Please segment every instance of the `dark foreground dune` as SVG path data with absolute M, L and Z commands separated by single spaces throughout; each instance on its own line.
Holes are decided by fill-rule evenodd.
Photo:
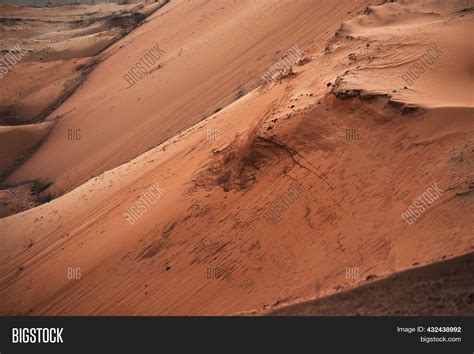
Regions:
M 368 316 L 397 315 L 429 315 L 444 316 L 459 315 L 470 316 L 474 315 L 474 253 L 470 253 L 459 257 L 391 275 L 386 278 L 367 283 L 357 288 L 298 304 L 285 307 L 271 311 L 267 315 L 288 316 L 309 316 L 320 315 L 324 316 L 337 315 L 364 315 Z

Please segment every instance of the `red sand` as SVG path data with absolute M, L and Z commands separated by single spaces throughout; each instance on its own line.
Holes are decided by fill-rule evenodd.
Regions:
M 0 313 L 6 315 L 197 315 L 266 314 L 270 308 L 310 301 L 327 293 L 360 286 L 371 276 L 383 277 L 421 265 L 426 265 L 473 252 L 473 146 L 472 45 L 468 40 L 472 26 L 472 10 L 459 11 L 462 1 L 447 1 L 440 5 L 414 1 L 366 7 L 367 1 L 210 1 L 172 1 L 155 12 L 140 26 L 96 56 L 97 64 L 77 90 L 44 119 L 58 120 L 43 143 L 31 156 L 8 175 L 3 184 L 21 184 L 36 179 L 53 184 L 43 192 L 58 198 L 23 212 L 0 219 Z M 271 88 L 260 77 L 296 43 L 307 56 Z M 123 76 L 156 43 L 166 52 L 160 59 L 161 66 L 130 87 Z M 400 216 L 434 182 L 444 191 L 420 216 L 410 226 Z M 435 43 L 443 51 L 411 86 L 401 77 Z M 123 217 L 155 183 L 166 191 L 131 225 Z M 285 204 L 283 195 L 296 181 L 305 192 Z M 269 222 L 264 211 L 280 202 L 279 216 Z M 346 268 L 358 268 L 359 282 L 346 278 Z M 67 140 L 68 129 L 80 129 L 81 140 Z M 69 269 L 80 268 L 81 279 L 68 279 Z

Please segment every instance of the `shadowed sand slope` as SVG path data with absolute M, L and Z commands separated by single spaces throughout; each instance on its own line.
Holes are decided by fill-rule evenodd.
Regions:
M 432 315 L 443 316 L 474 316 L 474 280 L 472 276 L 474 269 L 474 252 L 466 255 L 398 273 L 381 280 L 375 281 L 350 290 L 311 301 L 282 308 L 266 313 L 267 315 L 288 316 L 317 316 L 352 315 L 373 316 L 401 315 L 412 316 L 417 315 L 428 316 Z
M 254 2 L 247 6 L 232 8 L 213 8 L 210 2 L 177 3 L 156 13 L 145 24 L 104 53 L 107 57 L 81 88 L 58 109 L 69 117 L 56 125 L 40 151 L 11 175 L 12 181 L 37 168 L 68 192 L 45 204 L 0 220 L 0 313 L 40 315 L 229 315 L 248 312 L 265 313 L 274 307 L 314 300 L 315 287 L 320 295 L 361 285 L 347 277 L 347 268 L 356 269 L 361 279 L 372 279 L 474 252 L 472 220 L 474 201 L 472 102 L 462 95 L 447 97 L 443 89 L 424 92 L 425 81 L 439 75 L 452 90 L 465 90 L 466 66 L 459 65 L 450 76 L 444 72 L 458 63 L 448 50 L 430 69 L 406 90 L 401 78 L 412 62 L 400 63 L 399 57 L 414 55 L 429 42 L 444 43 L 441 28 L 462 34 L 473 13 L 443 6 L 435 18 L 418 2 L 403 5 L 388 3 L 348 15 L 352 21 L 336 24 L 338 17 L 326 15 L 324 28 L 336 28 L 324 43 L 311 42 L 315 10 L 280 2 L 288 11 L 273 11 L 278 6 Z M 255 54 L 271 53 L 292 43 L 271 42 L 265 29 L 279 23 L 293 43 L 307 36 L 306 59 L 295 65 L 273 85 L 263 84 L 234 101 L 238 74 Z M 129 88 L 113 82 L 156 42 L 166 51 L 162 67 Z M 436 195 L 405 222 L 403 215 L 429 188 L 438 190 Z M 83 128 L 77 151 L 59 139 L 71 127 Z M 229 38 L 243 25 L 262 41 L 253 43 L 250 34 Z M 427 313 L 437 300 L 405 310 Z M 297 26 L 284 16 L 294 10 L 302 16 Z M 175 19 L 191 10 L 190 28 Z M 193 114 L 206 108 L 212 115 L 202 120 Z M 154 148 L 120 165 L 153 142 Z M 230 13 L 241 14 L 243 23 L 231 21 Z M 471 43 L 454 41 L 467 53 Z M 467 312 L 464 301 L 457 309 L 454 301 L 449 308 Z M 72 268 L 80 269 L 81 277 L 70 278 Z M 399 35 L 400 47 L 386 38 Z M 48 158 L 52 161 L 48 170 L 39 169 Z M 179 71 L 184 61 L 194 70 Z M 403 31 L 390 23 L 404 21 Z M 251 27 L 252 14 L 262 11 Z M 350 29 L 350 23 L 362 23 L 358 29 Z M 408 30 L 414 16 L 417 28 Z M 250 65 L 252 73 L 264 68 Z M 89 125 L 78 125 L 85 116 Z M 151 199 L 143 206 L 143 195 Z M 187 50 L 195 56 L 182 57 Z M 169 86 L 157 93 L 163 83 Z M 151 189 L 160 192 L 149 197 Z
M 313 43 L 320 46 L 330 38 L 342 21 L 350 17 L 350 13 L 362 9 L 366 1 L 316 1 L 311 0 L 270 2 L 258 1 L 197 1 L 175 0 L 159 10 L 135 31 L 111 47 L 103 56 L 100 63 L 79 90 L 49 116 L 48 120 L 60 116 L 60 120 L 46 142 L 31 158 L 8 177 L 6 183 L 17 183 L 36 178 L 53 182 L 51 190 L 56 194 L 71 190 L 86 181 L 147 151 L 227 105 L 261 83 L 261 75 L 294 44 L 304 48 Z M 164 52 L 140 80 L 127 80 L 124 76 L 156 45 Z M 72 143 L 65 138 L 68 129 L 80 129 L 82 133 L 81 141 Z
M 132 30 L 149 15 L 165 4 L 165 0 L 152 4 L 128 5 L 106 4 L 87 6 L 66 6 L 51 8 L 32 8 L 0 5 L 0 31 L 1 35 L 0 48 L 3 57 L 13 52 L 18 60 L 11 60 L 9 65 L 2 64 L 2 72 L 0 92 L 0 124 L 10 124 L 15 125 L 44 120 L 83 80 L 89 66 L 93 65 L 93 57 Z M 8 68 L 8 72 L 4 72 L 3 68 Z
M 38 143 L 45 138 L 47 134 L 53 125 L 53 122 L 44 122 L 46 123 L 17 126 L 0 126 L 0 176 L 4 174 L 10 166 L 14 163 L 18 156 L 22 156 L 27 153 L 28 149 Z
M 25 181 L 5 183 L 5 178 L 30 157 L 44 142 L 49 132 L 60 117 L 56 116 L 45 122 L 46 117 L 66 100 L 82 83 L 97 63 L 99 53 L 139 25 L 148 16 L 168 2 L 164 0 L 151 4 L 126 5 L 108 4 L 89 6 L 63 6 L 59 8 L 31 8 L 0 5 L 0 31 L 1 35 L 0 48 L 2 55 L 0 95 L 0 182 L 4 188 L 0 194 L 8 196 L 14 194 L 18 203 L 0 203 L 0 216 L 9 215 L 39 204 L 37 198 L 23 198 L 24 192 L 17 193 L 19 189 L 23 190 L 38 179 L 34 172 Z M 69 130 L 64 138 L 70 142 L 70 134 Z

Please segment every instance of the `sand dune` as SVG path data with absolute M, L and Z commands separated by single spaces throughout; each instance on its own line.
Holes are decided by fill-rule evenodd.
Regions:
M 0 31 L 2 38 L 0 45 L 1 55 L 6 55 L 15 47 L 27 53 L 2 76 L 2 85 L 0 89 L 0 112 L 2 116 L 0 123 L 15 124 L 22 124 L 26 122 L 43 120 L 59 103 L 75 89 L 82 80 L 79 80 L 84 65 L 92 63 L 92 58 L 130 31 L 154 11 L 167 1 L 145 5 L 125 5 L 107 4 L 88 6 L 68 6 L 52 8 L 29 8 L 0 5 L 1 14 Z
M 422 267 L 418 267 L 393 275 L 388 278 L 376 281 L 351 290 L 322 298 L 311 302 L 294 305 L 272 311 L 268 314 L 281 316 L 322 315 L 328 316 L 345 315 L 373 316 L 388 315 L 403 315 L 414 316 L 418 315 L 431 316 L 474 316 L 473 294 L 474 283 L 470 275 L 474 270 L 474 256 L 471 254 L 440 262 Z
M 466 87 L 472 86 L 471 61 L 454 53 L 471 53 L 466 31 L 472 24 L 472 11 L 461 11 L 460 2 L 427 5 L 421 1 L 383 4 L 368 7 L 366 2 L 295 1 L 267 2 L 172 1 L 156 12 L 138 28 L 100 54 L 99 62 L 80 88 L 47 117 L 48 122 L 61 117 L 37 152 L 10 174 L 6 181 L 13 184 L 35 179 L 54 183 L 45 192 L 58 196 L 54 200 L 0 220 L 0 297 L 4 299 L 0 313 L 7 315 L 210 315 L 267 314 L 270 309 L 305 302 L 280 314 L 311 314 L 316 288 L 319 296 L 362 285 L 347 277 L 347 269 L 357 269 L 360 279 L 385 278 L 376 294 L 408 281 L 402 276 L 389 276 L 421 265 L 435 264 L 465 254 L 470 268 L 474 242 L 472 225 L 474 178 L 472 100 Z M 305 52 L 305 57 L 272 86 L 263 82 L 260 76 L 296 42 Z M 156 43 L 165 51 L 159 67 L 129 87 L 123 76 Z M 438 198 L 410 225 L 400 215 L 434 183 L 441 191 Z M 410 84 L 402 77 L 434 43 L 444 51 Z M 429 300 L 424 307 L 401 307 L 402 314 L 468 312 L 466 303 L 436 310 L 438 302 Z M 132 222 L 125 216 L 156 183 L 164 192 Z M 339 302 L 345 305 L 338 314 L 380 314 L 364 302 L 354 311 L 342 298 L 326 309 L 332 313 Z M 64 139 L 69 129 L 80 129 L 82 138 L 73 142 Z M 467 267 L 462 261 L 454 283 L 473 285 L 460 275 Z M 67 277 L 71 268 L 80 269 L 80 280 Z
M 303 48 L 314 42 L 318 45 L 331 37 L 341 21 L 350 16 L 347 12 L 360 9 L 365 2 L 357 1 L 337 3 L 324 1 L 324 6 L 310 0 L 272 3 L 262 2 L 203 2 L 173 1 L 157 12 L 135 31 L 111 47 L 85 83 L 71 98 L 51 114 L 48 119 L 58 116 L 63 117 L 47 141 L 32 158 L 7 179 L 6 183 L 20 183 L 33 177 L 53 182 L 51 189 L 57 194 L 71 190 L 87 180 L 123 163 L 158 145 L 183 130 L 190 127 L 259 85 L 263 81 L 260 77 L 288 48 L 296 44 Z M 165 52 L 148 75 L 132 86 L 123 77 L 155 44 Z M 71 144 L 63 139 L 66 129 L 82 129 L 84 144 Z M 44 170 L 41 165 L 54 154 L 56 162 Z M 190 19 L 186 23 L 178 20 L 182 18 Z
M 46 137 L 47 134 L 53 125 L 53 122 L 45 122 L 40 124 L 36 124 L 19 126 L 0 126 L 0 176 L 6 173 L 8 168 L 13 164 L 18 157 L 27 153 L 27 151 L 33 147 Z
M 23 163 L 41 146 L 46 136 L 44 127 L 52 127 L 52 122 L 58 122 L 58 116 L 47 117 L 59 106 L 79 87 L 96 64 L 98 54 L 132 30 L 148 16 L 166 3 L 166 0 L 151 4 L 125 5 L 108 4 L 89 6 L 67 6 L 59 8 L 29 8 L 0 5 L 1 18 L 0 25 L 2 58 L 8 58 L 2 63 L 0 94 L 0 121 L 2 132 L 2 147 L 4 156 L 0 164 L 0 180 L 4 182 L 6 176 Z M 2 209 L 1 215 L 8 215 L 35 205 L 29 197 L 18 204 L 6 203 L 7 207 Z M 39 180 L 33 172 L 26 180 L 3 183 L 3 191 L 9 196 L 8 188 L 22 184 L 32 187 L 32 181 Z M 34 125 L 43 122 L 48 117 L 49 123 Z M 67 133 L 62 139 L 69 141 Z

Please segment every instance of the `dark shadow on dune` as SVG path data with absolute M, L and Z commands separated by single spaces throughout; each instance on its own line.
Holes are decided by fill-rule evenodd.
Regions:
M 268 312 L 267 315 L 280 316 L 331 316 L 336 315 L 359 316 L 388 316 L 474 316 L 474 279 L 472 275 L 474 271 L 474 252 L 462 256 L 400 272 L 379 280 L 374 280 L 358 287 L 321 298 L 298 304 L 288 306 Z

